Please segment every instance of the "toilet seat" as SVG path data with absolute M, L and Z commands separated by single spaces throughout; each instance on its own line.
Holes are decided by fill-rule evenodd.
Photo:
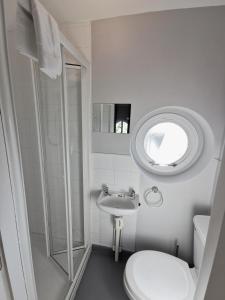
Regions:
M 127 262 L 124 274 L 124 284 L 128 297 L 132 300 L 189 300 L 193 299 L 195 287 L 188 264 L 182 260 L 171 255 L 156 251 L 141 251 L 132 255 Z

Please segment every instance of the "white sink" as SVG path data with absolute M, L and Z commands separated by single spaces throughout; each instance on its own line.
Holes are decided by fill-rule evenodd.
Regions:
M 138 195 L 134 195 L 133 197 L 129 196 L 128 193 L 116 193 L 110 192 L 109 195 L 105 195 L 102 191 L 97 201 L 97 204 L 100 209 L 105 212 L 114 216 L 116 216 L 120 217 L 129 215 L 133 214 L 138 210 L 139 204 L 139 197 Z

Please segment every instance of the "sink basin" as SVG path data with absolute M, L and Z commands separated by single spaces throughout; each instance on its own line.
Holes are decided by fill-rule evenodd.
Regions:
M 102 191 L 97 201 L 97 204 L 100 209 L 105 212 L 115 216 L 124 216 L 133 214 L 138 210 L 139 204 L 139 199 L 138 195 L 136 195 L 132 197 L 127 194 L 129 193 L 115 193 L 111 192 L 109 195 L 105 195 Z

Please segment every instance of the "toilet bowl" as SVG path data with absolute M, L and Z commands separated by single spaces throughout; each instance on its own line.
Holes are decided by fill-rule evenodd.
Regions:
M 127 264 L 124 275 L 124 284 L 129 298 L 133 300 L 183 300 L 189 300 L 193 297 L 195 284 L 189 267 L 187 263 L 171 255 L 155 251 L 140 251 L 133 255 L 132 255 Z
M 203 256 L 206 238 L 209 222 L 209 216 L 194 216 L 194 223 L 195 228 L 194 235 L 195 236 L 194 243 L 194 258 L 195 268 L 191 269 L 185 261 L 173 256 L 162 252 L 149 250 L 137 252 L 130 257 L 126 265 L 124 276 L 124 287 L 129 299 L 134 300 L 192 300 L 194 295 L 197 278 L 201 261 Z

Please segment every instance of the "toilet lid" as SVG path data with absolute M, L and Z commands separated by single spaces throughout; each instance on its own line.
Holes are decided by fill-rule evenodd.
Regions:
M 187 263 L 173 256 L 161 252 L 153 251 L 140 251 L 131 256 L 128 261 L 125 270 L 125 284 L 130 293 L 134 296 L 134 299 L 141 300 L 191 300 L 194 294 L 195 289 L 194 284 L 189 267 Z

